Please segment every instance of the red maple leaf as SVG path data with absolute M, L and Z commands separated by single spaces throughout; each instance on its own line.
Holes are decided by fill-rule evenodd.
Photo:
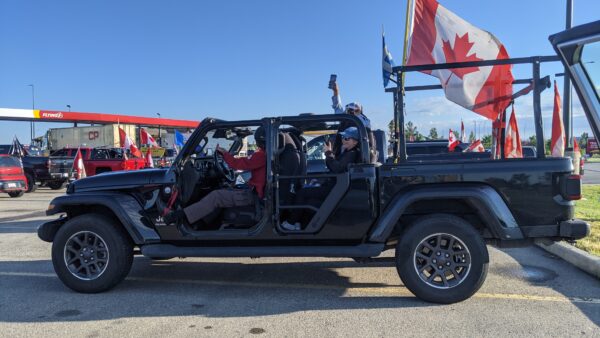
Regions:
M 456 33 L 454 48 L 451 46 L 449 41 L 443 40 L 443 50 L 447 63 L 459 62 L 478 61 L 484 60 L 477 57 L 475 53 L 467 55 L 472 47 L 474 43 L 470 42 L 468 38 L 468 33 L 465 33 L 461 38 Z M 479 71 L 479 67 L 468 67 L 464 68 L 460 68 L 450 69 L 451 72 L 462 80 L 464 75 L 474 72 Z

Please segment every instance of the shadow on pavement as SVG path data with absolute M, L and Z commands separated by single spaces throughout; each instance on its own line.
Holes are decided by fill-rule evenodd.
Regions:
M 353 282 L 332 269 L 350 267 L 365 267 L 352 261 L 275 263 L 186 262 L 180 260 L 154 261 L 144 258 L 136 258 L 131 272 L 126 280 L 110 291 L 98 294 L 80 294 L 69 289 L 55 276 L 50 260 L 0 262 L 0 290 L 11 290 L 0 295 L 0 322 L 43 322 L 104 320 L 135 317 L 176 316 L 200 315 L 207 317 L 239 317 L 272 315 L 314 310 L 357 309 L 372 309 L 433 306 L 411 296 L 405 297 L 378 297 L 344 296 L 347 291 L 360 288 L 399 288 L 399 285 Z M 367 264 L 377 266 L 393 266 L 388 261 Z
M 600 304 L 586 303 L 586 299 L 593 299 L 597 300 L 600 295 L 600 281 L 558 257 L 551 254 L 537 247 L 502 249 L 500 250 L 514 259 L 518 265 L 499 264 L 498 262 L 491 262 L 489 271 L 491 274 L 500 275 L 510 279 L 523 281 L 530 285 L 551 289 L 568 298 L 582 300 L 571 303 L 575 306 L 595 324 L 600 327 Z
M 4 222 L 0 223 L 0 234 L 7 233 L 37 233 L 37 227 L 41 224 L 47 221 L 45 220 L 32 220 L 30 221 L 22 221 Z

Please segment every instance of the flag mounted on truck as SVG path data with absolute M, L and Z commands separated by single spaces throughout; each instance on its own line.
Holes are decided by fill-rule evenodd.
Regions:
M 447 9 L 434 0 L 416 0 L 413 6 L 412 23 L 408 44 L 409 52 L 406 65 L 417 65 L 449 63 L 503 59 L 509 59 L 508 54 L 502 43 L 493 35 L 472 25 Z M 497 65 L 491 66 L 432 70 L 423 72 L 439 79 L 448 99 L 491 120 L 495 120 L 498 116 L 508 105 L 511 99 L 513 78 L 510 65 Z

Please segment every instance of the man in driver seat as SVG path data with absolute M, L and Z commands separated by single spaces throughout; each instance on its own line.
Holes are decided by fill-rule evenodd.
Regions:
M 247 170 L 251 171 L 251 178 L 247 183 L 250 189 L 244 189 L 226 188 L 215 190 L 211 192 L 199 201 L 184 208 L 170 212 L 162 218 L 166 224 L 171 224 L 185 218 L 191 225 L 207 216 L 217 208 L 240 207 L 254 204 L 254 194 L 256 194 L 262 199 L 264 195 L 264 188 L 266 180 L 266 156 L 264 151 L 265 145 L 265 131 L 262 126 L 257 128 L 254 134 L 254 138 L 258 148 L 253 154 L 247 157 L 236 158 L 217 145 L 216 151 L 222 155 L 225 162 L 234 170 Z

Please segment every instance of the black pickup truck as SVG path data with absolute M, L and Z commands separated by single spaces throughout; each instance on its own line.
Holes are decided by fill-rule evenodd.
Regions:
M 581 177 L 572 174 L 572 164 L 568 158 L 531 158 L 502 160 L 482 159 L 457 159 L 429 162 L 410 162 L 400 156 L 383 164 L 370 162 L 367 130 L 356 117 L 345 114 L 266 118 L 247 121 L 203 120 L 170 168 L 105 174 L 76 181 L 68 186 L 67 194 L 53 199 L 45 213 L 62 217 L 39 226 L 38 237 L 52 243 L 52 259 L 55 271 L 64 284 L 79 292 L 100 292 L 112 288 L 125 278 L 136 254 L 158 259 L 177 257 L 347 257 L 359 261 L 378 256 L 386 250 L 394 250 L 397 270 L 405 286 L 422 300 L 449 304 L 468 298 L 478 290 L 486 278 L 489 260 L 486 244 L 505 246 L 529 245 L 536 237 L 556 240 L 581 238 L 589 234 L 589 224 L 573 218 L 575 201 L 581 197 Z M 255 197 L 255 203 L 251 206 L 218 209 L 197 224 L 180 223 L 166 224 L 160 215 L 163 206 L 184 207 L 201 199 L 213 190 L 225 187 L 241 188 L 239 174 L 230 169 L 215 149 L 216 144 L 236 155 L 245 144 L 253 144 L 253 131 L 262 126 L 266 132 L 266 185 L 264 198 Z M 343 125 L 355 125 L 359 132 L 360 160 L 341 173 L 307 171 L 305 139 L 316 131 L 336 132 Z M 599 137 L 598 100 L 597 93 L 585 78 L 577 78 L 578 55 L 569 55 L 566 59 L 595 135 Z M 327 196 L 316 204 L 300 204 L 292 197 L 295 191 L 326 185 L 330 188 Z M 305 217 L 300 230 L 290 231 L 281 226 L 290 211 L 301 208 Z M 581 30 L 552 37 L 559 46 L 582 45 Z M 600 38 L 600 21 L 583 31 Z M 599 57 L 598 42 L 594 42 L 595 58 Z

